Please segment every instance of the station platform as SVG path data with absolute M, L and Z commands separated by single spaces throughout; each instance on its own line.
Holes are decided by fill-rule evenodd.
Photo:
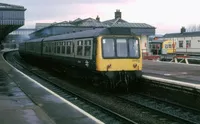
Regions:
M 3 124 L 68 124 L 66 123 L 73 124 L 80 124 L 78 123 L 85 124 L 83 123 L 92 124 L 102 123 L 102 122 L 85 112 L 76 106 L 68 102 L 57 96 L 41 85 L 37 82 L 32 79 L 13 67 L 8 63 L 4 60 L 2 51 L 0 51 L 0 123 Z
M 144 75 L 154 76 L 157 77 L 180 81 L 187 82 L 194 84 L 200 84 L 200 65 L 195 65 L 183 64 L 173 63 L 157 61 L 147 60 L 143 60 L 143 69 Z

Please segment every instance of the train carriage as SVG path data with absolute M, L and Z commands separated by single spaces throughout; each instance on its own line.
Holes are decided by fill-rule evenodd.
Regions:
M 123 83 L 127 85 L 132 81 L 141 77 L 142 75 L 142 60 L 140 44 L 138 37 L 134 36 L 129 28 L 120 28 L 120 30 L 115 28 L 98 28 L 96 29 L 83 31 L 53 36 L 37 39 L 31 40 L 24 43 L 20 44 L 19 50 L 20 54 L 26 57 L 32 58 L 32 56 L 38 57 L 41 59 L 45 59 L 58 62 L 66 66 L 66 68 L 73 68 L 72 71 L 76 70 L 77 74 L 85 77 L 92 78 L 99 82 L 106 80 L 108 84 L 116 86 L 118 84 Z
M 176 53 L 176 43 L 170 40 L 154 40 L 149 43 L 150 52 L 154 55 L 161 55 L 168 54 L 172 54 Z

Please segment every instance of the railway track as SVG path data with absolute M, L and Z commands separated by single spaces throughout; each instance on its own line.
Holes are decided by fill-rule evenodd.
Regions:
M 5 57 L 7 61 L 22 71 L 22 69 L 24 69 L 29 72 L 32 73 L 37 76 L 44 80 L 41 84 L 65 99 L 85 110 L 92 115 L 98 119 L 105 123 L 114 124 L 125 124 L 136 124 L 138 123 L 121 115 L 109 109 L 95 103 L 88 99 L 83 97 L 76 93 L 67 89 L 63 89 L 61 85 L 59 83 L 55 83 L 53 79 L 55 77 L 44 77 L 44 74 L 43 76 L 42 71 L 38 70 L 35 68 L 28 66 L 24 63 L 25 64 L 21 64 L 24 62 L 21 62 L 14 57 L 7 57 L 7 56 Z M 38 73 L 35 72 L 37 70 Z M 35 71 L 33 71 L 34 69 Z
M 69 91 L 69 89 L 61 88 L 62 86 L 63 88 L 63 83 L 58 83 L 56 77 L 53 77 L 45 76 L 44 72 L 28 65 L 17 58 L 19 57 L 14 57 L 16 58 L 8 58 L 8 60 L 11 59 L 12 64 L 13 64 L 19 68 L 29 70 L 28 72 L 36 75 L 46 81 L 46 82 L 41 85 L 43 85 L 50 89 L 69 101 L 70 101 L 97 118 L 102 121 L 106 123 L 134 123 L 141 122 L 142 118 L 145 120 L 145 116 L 149 116 L 151 119 L 155 119 L 157 121 L 148 121 L 150 122 L 144 121 L 144 124 L 146 123 L 150 124 L 151 123 L 156 123 L 154 122 L 161 124 L 161 123 L 166 124 L 171 123 L 175 124 L 182 123 L 180 124 L 187 123 L 191 123 L 195 124 L 200 123 L 198 112 L 196 113 L 192 110 L 186 108 L 171 104 L 161 100 L 152 98 L 148 96 L 132 94 L 126 95 L 121 95 L 117 96 L 115 95 L 118 103 L 121 104 L 127 104 L 128 107 L 136 106 L 140 109 L 142 107 L 141 111 L 141 115 L 138 114 L 138 121 L 137 119 L 125 114 L 117 114 L 121 112 L 111 109 L 107 109 L 110 107 L 105 107 L 94 102 L 81 95 L 74 92 L 72 91 L 74 90 Z M 114 95 L 109 94 L 108 96 L 113 97 Z M 135 121 L 133 120 L 137 120 L 137 122 Z
M 155 110 L 164 114 L 174 117 L 178 119 L 183 120 L 187 123 L 198 124 L 200 123 L 200 111 L 195 110 L 191 108 L 185 107 L 187 106 L 182 106 L 175 103 L 169 102 L 164 101 L 160 99 L 151 97 L 144 94 L 131 94 L 127 95 L 117 96 L 119 98 L 129 103 L 135 104 L 139 104 L 140 105 L 148 108 L 151 109 Z

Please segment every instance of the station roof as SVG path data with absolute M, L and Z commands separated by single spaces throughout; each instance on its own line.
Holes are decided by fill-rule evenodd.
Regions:
M 14 10 L 27 10 L 22 6 L 10 4 L 0 3 L 0 10 L 11 10 L 9 9 Z
M 65 27 L 67 31 L 67 27 L 73 27 L 78 29 L 79 28 L 86 28 L 82 30 L 87 30 L 87 28 L 105 28 L 109 27 L 114 28 L 131 28 L 131 30 L 134 34 L 139 35 L 154 35 L 155 33 L 155 27 L 145 23 L 130 23 L 122 19 L 120 18 L 122 17 L 111 19 L 112 20 L 100 21 L 100 17 L 99 19 L 94 19 L 89 17 L 89 18 L 84 19 L 78 18 L 72 21 L 65 21 L 57 23 L 56 22 L 51 24 L 50 25 L 40 29 L 35 32 L 34 31 L 31 35 L 30 33 L 31 38 L 33 38 L 52 35 L 57 35 L 59 34 L 48 33 L 47 35 L 47 31 L 48 29 L 50 33 L 55 26 L 56 27 L 61 27 Z M 62 31 L 64 29 L 60 28 L 60 32 L 60 34 L 66 32 Z M 58 30 L 55 32 L 59 32 L 59 28 L 55 28 Z
M 50 26 L 52 23 L 36 23 L 35 28 L 37 30 L 39 30 L 46 27 Z
M 162 37 L 165 38 L 169 38 L 182 37 L 193 37 L 200 36 L 200 31 L 195 31 L 197 32 L 191 32 L 177 33 L 172 33 L 166 34 Z
M 11 32 L 15 30 L 24 25 L 24 12 L 26 9 L 22 6 L 8 4 L 2 3 L 0 3 L 0 10 L 1 14 L 0 19 L 0 44 L 2 40 Z
M 73 26 L 84 27 L 124 27 L 128 28 L 126 27 L 133 28 L 145 28 L 149 29 L 148 28 L 154 29 L 156 28 L 148 24 L 144 23 L 130 23 L 124 20 L 119 18 L 117 19 L 108 20 L 103 22 L 97 21 L 96 19 L 90 18 L 82 19 L 78 18 L 73 21 L 65 21 L 58 23 L 54 22 L 56 23 L 49 24 L 49 23 L 47 24 L 42 28 L 39 30 L 43 30 L 43 28 L 47 28 L 55 26 L 65 26 L 69 27 Z
M 113 27 L 124 27 L 137 28 L 156 28 L 152 26 L 145 23 L 131 23 L 125 22 L 123 23 L 117 23 L 110 26 Z
M 116 18 L 118 19 L 112 19 L 101 22 L 108 25 L 110 25 L 121 22 L 125 23 L 129 23 L 128 22 L 120 18 Z

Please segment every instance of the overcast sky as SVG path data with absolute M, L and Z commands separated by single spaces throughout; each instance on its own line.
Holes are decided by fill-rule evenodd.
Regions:
M 200 17 L 198 13 L 200 10 L 200 0 L 1 0 L 0 2 L 4 3 L 20 5 L 24 6 L 27 9 L 25 13 L 25 26 L 23 27 L 31 28 L 35 27 L 35 22 L 45 23 L 45 22 L 49 23 L 56 22 L 73 20 L 77 18 L 87 18 L 89 17 L 96 18 L 97 15 L 99 15 L 101 20 L 102 21 L 114 18 L 114 13 L 116 9 L 120 9 L 122 13 L 122 18 L 130 22 L 141 23 L 146 23 L 156 27 L 156 34 L 162 34 L 175 32 L 179 32 L 182 26 L 186 26 L 193 24 L 200 24 Z

